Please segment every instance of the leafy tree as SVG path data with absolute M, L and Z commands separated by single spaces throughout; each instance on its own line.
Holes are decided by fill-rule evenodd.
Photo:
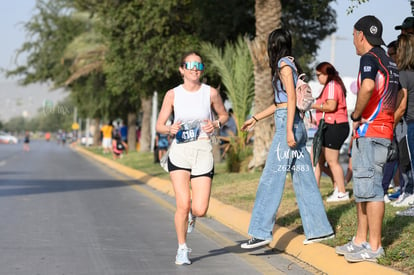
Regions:
M 153 2 L 149 0 L 137 1 L 117 1 L 109 6 L 107 0 L 100 4 L 96 4 L 88 7 L 95 10 L 102 20 L 101 32 L 108 40 L 108 51 L 106 55 L 104 70 L 106 77 L 106 85 L 113 94 L 123 102 L 122 109 L 129 113 L 136 113 L 139 105 L 143 111 L 141 145 L 141 150 L 149 150 L 150 119 L 151 113 L 150 105 L 153 92 L 157 90 L 165 90 L 179 81 L 177 70 L 179 64 L 178 60 L 183 50 L 195 48 L 199 40 L 193 37 L 191 32 L 185 32 L 191 29 L 192 25 L 189 21 L 189 1 L 171 1 L 165 0 Z
M 239 32 L 248 27 L 252 29 L 253 25 L 246 19 L 248 15 L 253 23 L 252 1 L 233 0 L 224 4 L 216 0 L 207 2 L 198 0 L 176 1 L 165 0 L 156 2 L 152 1 L 98 1 L 89 1 L 75 1 L 75 6 L 82 10 L 86 10 L 100 17 L 102 24 L 101 31 L 108 40 L 108 50 L 106 54 L 104 70 L 108 87 L 117 97 L 125 99 L 121 109 L 130 113 L 136 112 L 136 108 L 140 105 L 143 112 L 141 149 L 148 149 L 149 141 L 148 136 L 149 132 L 150 104 L 153 91 L 160 91 L 161 98 L 165 91 L 181 81 L 177 72 L 180 55 L 185 51 L 197 49 L 199 41 L 204 39 L 223 44 L 225 40 L 237 36 Z M 234 14 L 241 15 L 235 18 Z M 250 4 L 250 9 L 246 8 Z M 221 26 L 218 22 L 223 22 Z
M 347 10 L 347 14 L 351 14 L 354 10 L 354 9 L 358 8 L 359 5 L 363 3 L 370 1 L 368 0 L 349 0 L 350 4 Z
M 319 44 L 323 39 L 336 31 L 336 12 L 329 5 L 332 0 L 316 1 L 294 1 L 282 0 L 282 26 L 287 27 L 290 31 L 292 35 L 293 45 L 293 52 L 297 60 L 300 64 L 303 70 L 310 76 L 312 75 L 313 68 L 309 68 L 309 64 L 314 63 L 317 50 L 319 49 Z
M 254 1 L 230 0 L 225 2 L 216 0 L 209 1 L 193 0 L 178 1 L 162 0 L 155 2 L 151 0 L 48 0 L 38 0 L 37 5 L 38 12 L 25 26 L 30 39 L 22 47 L 18 53 L 29 53 L 27 64 L 18 67 L 8 74 L 23 76 L 22 84 L 50 81 L 57 86 L 67 83 L 76 104 L 85 104 L 79 107 L 80 113 L 94 117 L 111 116 L 118 113 L 132 122 L 139 109 L 143 110 L 142 116 L 143 150 L 149 150 L 149 127 L 151 94 L 156 90 L 163 92 L 181 81 L 177 72 L 179 58 L 184 51 L 198 49 L 199 41 L 209 41 L 220 46 L 224 45 L 226 40 L 232 41 L 240 34 L 250 34 L 256 30 L 256 37 L 249 46 L 254 62 L 256 97 L 271 98 L 262 95 L 264 90 L 271 91 L 271 87 L 262 86 L 263 82 L 270 86 L 265 44 L 267 35 L 274 27 L 280 25 L 281 7 L 280 1 L 260 0 Z M 304 24 L 300 33 L 306 38 L 309 33 L 307 26 L 315 28 L 315 24 Z M 324 11 L 323 4 L 329 1 L 314 1 L 315 5 L 313 10 Z M 287 20 L 290 25 L 299 24 L 296 11 L 292 11 L 293 20 Z M 260 145 L 260 140 L 267 135 L 256 132 L 256 143 Z M 260 108 L 261 102 L 268 103 L 264 100 L 255 100 L 255 108 Z M 70 56 L 72 44 L 76 50 L 74 55 Z M 251 25 L 256 17 L 256 26 Z M 322 29 L 330 24 L 321 24 Z M 285 6 L 292 5 L 289 0 Z M 267 139 L 271 140 L 271 130 L 270 134 Z M 309 43 L 315 42 L 309 38 Z
M 228 0 L 224 1 L 220 0 L 211 0 L 207 1 L 203 0 L 193 0 L 192 5 L 193 23 L 195 28 L 194 33 L 199 35 L 200 40 L 212 43 L 218 47 L 224 47 L 226 43 L 237 41 L 240 35 L 252 38 L 255 32 L 254 0 Z
M 20 116 L 9 119 L 9 121 L 4 124 L 4 128 L 6 132 L 18 133 L 23 132 L 27 129 L 27 121 L 23 116 Z
M 66 131 L 70 131 L 73 120 L 73 112 L 74 108 L 73 103 L 70 97 L 68 97 L 53 106 L 44 106 L 38 109 L 38 112 L 36 116 L 30 120 L 29 119 L 26 123 L 27 130 L 34 131 L 45 131 L 55 132 L 61 129 Z
M 66 80 L 69 74 L 68 67 L 61 63 L 62 54 L 66 46 L 78 35 L 84 31 L 84 25 L 79 23 L 76 19 L 71 16 L 72 11 L 65 0 L 60 0 L 48 1 L 38 0 L 36 4 L 36 13 L 24 26 L 28 39 L 17 52 L 17 58 L 20 54 L 27 53 L 26 63 L 22 65 L 16 64 L 18 66 L 13 70 L 7 71 L 7 76 L 17 76 L 22 77 L 20 83 L 24 85 L 39 82 L 52 82 L 58 85 Z
M 65 83 L 75 94 L 80 95 L 78 99 L 80 108 L 86 116 L 95 114 L 93 111 L 99 110 L 101 101 L 96 101 L 97 96 L 87 96 L 96 91 L 96 87 L 89 89 L 90 85 L 70 85 L 66 82 L 72 73 L 73 67 L 77 64 L 70 59 L 71 55 L 75 56 L 72 49 L 84 42 L 83 45 L 88 44 L 88 47 L 93 47 L 92 40 L 82 41 L 82 35 L 91 31 L 91 23 L 87 15 L 76 12 L 71 5 L 73 1 L 61 0 L 51 0 L 47 1 L 39 0 L 36 5 L 36 12 L 32 18 L 24 24 L 24 28 L 29 38 L 18 51 L 17 56 L 23 53 L 28 54 L 26 63 L 22 65 L 17 64 L 16 69 L 7 72 L 8 77 L 15 75 L 22 77 L 20 83 L 24 85 L 39 82 L 49 82 L 53 83 L 54 87 L 64 87 Z M 86 99 L 91 97 L 94 104 L 87 104 Z M 101 91 L 99 99 L 105 98 L 102 91 Z M 96 83 L 95 78 L 88 82 Z

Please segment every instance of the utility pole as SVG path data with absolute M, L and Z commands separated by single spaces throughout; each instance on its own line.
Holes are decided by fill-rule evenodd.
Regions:
M 152 108 L 151 127 L 151 152 L 155 151 L 154 150 L 155 144 L 156 127 L 156 123 L 158 111 L 158 98 L 157 91 L 154 91 L 153 97 L 152 100 Z
M 336 46 L 336 41 L 339 40 L 347 40 L 347 38 L 346 37 L 336 36 L 336 34 L 332 34 L 331 37 L 331 50 L 330 63 L 334 66 L 335 66 L 335 62 Z

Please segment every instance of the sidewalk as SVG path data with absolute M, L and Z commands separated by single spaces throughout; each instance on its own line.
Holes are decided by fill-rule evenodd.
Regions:
M 307 245 L 303 245 L 304 235 L 300 235 L 291 231 L 283 227 L 277 226 L 272 243 L 269 246 L 278 250 L 282 251 L 303 261 L 328 274 L 370 274 L 381 275 L 404 274 L 395 270 L 375 263 L 365 262 L 351 264 L 346 261 L 343 256 L 338 256 L 333 248 L 323 244 L 318 243 Z M 244 236 L 248 237 L 247 233 L 250 219 L 250 214 L 248 212 L 223 203 L 211 197 L 209 208 L 207 215 L 225 225 Z M 79 146 L 73 148 L 78 152 L 86 156 L 102 163 L 109 167 L 144 183 L 161 192 L 162 192 L 174 197 L 174 193 L 170 181 L 154 177 L 139 171 L 122 165 L 114 161 L 95 154 Z

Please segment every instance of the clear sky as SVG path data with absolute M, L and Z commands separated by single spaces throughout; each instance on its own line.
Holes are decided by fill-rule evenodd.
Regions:
M 25 38 L 25 33 L 23 29 L 23 22 L 27 22 L 32 16 L 36 1 L 34 0 L 15 0 L 13 1 L 3 1 L 0 11 L 0 33 L 2 37 L 0 45 L 0 68 L 10 69 L 14 68 L 14 61 L 16 50 L 19 49 L 26 39 Z M 0 80 L 4 80 L 5 78 L 3 74 L 0 75 Z
M 337 19 L 338 29 L 335 35 L 337 37 L 335 45 L 334 65 L 342 76 L 348 76 L 355 77 L 358 70 L 359 58 L 355 53 L 354 47 L 352 43 L 352 32 L 354 23 L 362 16 L 371 14 L 376 16 L 382 21 L 384 29 L 383 38 L 387 44 L 398 36 L 399 31 L 394 30 L 394 26 L 401 24 L 405 17 L 411 16 L 411 8 L 409 0 L 372 0 L 359 6 L 351 15 L 345 14 L 350 2 L 346 0 L 339 0 L 331 5 L 337 10 Z M 13 60 L 16 50 L 22 45 L 25 40 L 25 35 L 22 24 L 30 19 L 36 2 L 35 0 L 17 0 L 12 1 L 2 1 L 2 7 L 0 10 L 0 32 L 2 36 L 2 41 L 0 44 L 0 67 L 9 69 L 13 68 Z M 327 61 L 331 61 L 331 39 L 326 39 L 322 44 L 317 56 L 317 62 Z M 0 74 L 0 80 L 4 80 L 4 76 Z

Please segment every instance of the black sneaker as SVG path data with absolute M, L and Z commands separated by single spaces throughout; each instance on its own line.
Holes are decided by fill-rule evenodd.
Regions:
M 258 239 L 253 237 L 246 242 L 247 243 L 242 243 L 241 246 L 241 248 L 246 249 L 250 249 L 255 248 L 269 244 L 272 241 L 270 240 L 266 240 Z

